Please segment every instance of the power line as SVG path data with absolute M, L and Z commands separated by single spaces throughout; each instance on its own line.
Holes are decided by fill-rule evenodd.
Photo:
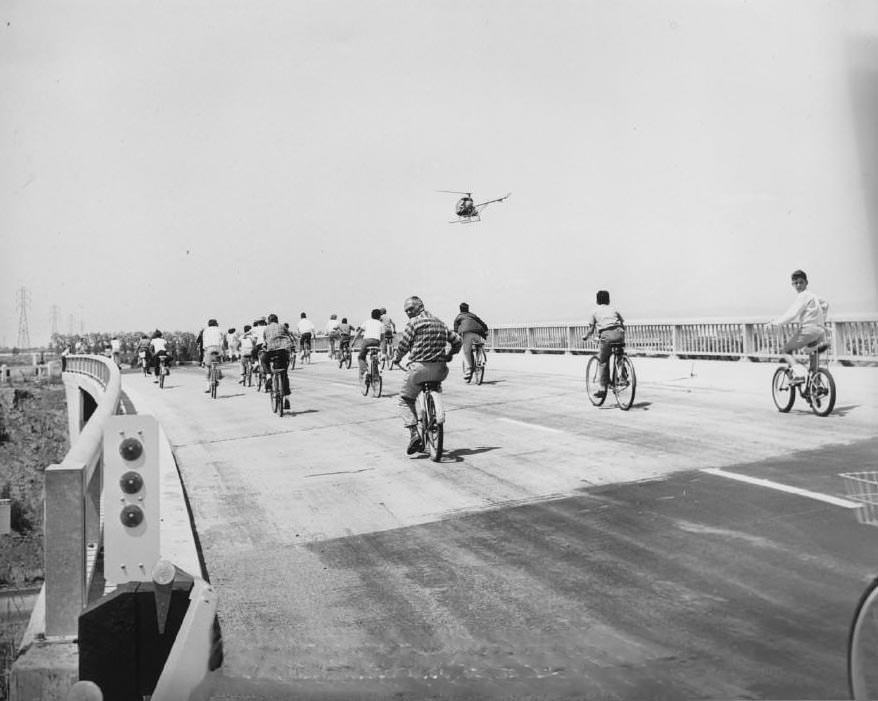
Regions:
M 17 342 L 18 349 L 30 348 L 30 341 L 27 316 L 27 310 L 30 305 L 30 294 L 26 287 L 22 286 L 17 292 L 17 301 L 19 308 L 19 322 Z

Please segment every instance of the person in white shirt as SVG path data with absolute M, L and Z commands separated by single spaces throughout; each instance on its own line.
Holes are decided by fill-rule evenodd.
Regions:
M 360 381 L 362 381 L 368 370 L 366 359 L 369 348 L 376 346 L 380 347 L 384 326 L 381 321 L 381 310 L 376 308 L 371 311 L 371 318 L 365 321 L 358 327 L 353 342 L 362 334 L 364 340 L 358 356 L 359 374 Z
M 305 312 L 302 312 L 300 320 L 297 326 L 297 330 L 300 337 L 300 348 L 302 352 L 302 357 L 304 357 L 304 352 L 306 348 L 310 354 L 312 337 L 316 330 L 315 326 L 307 317 Z
M 220 329 L 216 319 L 209 319 L 207 327 L 204 328 L 199 336 L 201 340 L 201 344 L 203 351 L 203 361 L 208 370 L 206 376 L 208 383 L 206 393 L 210 393 L 210 370 L 209 365 L 215 360 L 219 361 L 222 357 L 222 349 L 224 334 Z
M 255 346 L 253 338 L 250 332 L 252 327 L 249 325 L 245 325 L 242 334 L 239 339 L 239 345 L 242 373 L 240 383 L 243 384 L 251 363 Z
M 791 275 L 791 283 L 797 292 L 796 298 L 786 312 L 769 322 L 770 327 L 794 323 L 798 324 L 797 330 L 781 349 L 782 360 L 790 365 L 793 375 L 793 384 L 804 382 L 807 374 L 805 366 L 798 362 L 792 354 L 796 351 L 809 346 L 815 347 L 825 340 L 825 325 L 828 312 L 828 302 L 813 293 L 807 291 L 808 281 L 806 273 L 801 270 L 795 270 Z
M 330 318 L 327 322 L 325 328 L 325 332 L 328 337 L 330 346 L 329 355 L 330 359 L 334 359 L 336 356 L 336 348 L 339 337 L 339 322 L 336 314 L 331 314 Z
M 161 356 L 168 356 L 167 349 L 167 341 L 164 339 L 160 330 L 156 330 L 153 334 L 150 344 L 150 350 L 155 378 L 153 383 L 157 383 L 161 369 Z
M 608 361 L 614 345 L 625 345 L 625 334 L 624 321 L 620 313 L 611 305 L 609 291 L 601 290 L 596 293 L 596 305 L 592 311 L 588 329 L 582 339 L 587 340 L 592 333 L 597 333 L 599 341 L 598 359 L 599 363 L 599 390 L 594 393 L 596 397 L 605 397 L 609 378 L 609 365 Z

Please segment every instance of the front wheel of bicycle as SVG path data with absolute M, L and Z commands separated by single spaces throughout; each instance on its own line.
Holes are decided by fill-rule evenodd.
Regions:
M 600 364 L 597 356 L 592 356 L 589 360 L 586 367 L 586 387 L 588 398 L 594 406 L 600 406 L 604 403 L 606 394 L 597 397 L 597 393 L 600 389 Z
M 382 377 L 380 373 L 375 373 L 372 378 L 371 387 L 372 395 L 377 398 L 381 396 L 383 385 L 383 381 Z
M 614 364 L 613 391 L 619 408 L 626 411 L 632 406 L 634 400 L 636 389 L 636 375 L 633 365 L 627 356 L 623 356 L 615 360 Z
M 431 392 L 426 397 L 424 416 L 424 442 L 432 461 L 437 462 L 441 460 L 443 450 L 444 428 L 443 424 L 438 422 L 434 398 Z
M 789 412 L 795 401 L 795 388 L 790 383 L 789 370 L 785 367 L 778 367 L 775 372 L 772 379 L 772 396 L 778 410 L 783 413 Z
M 809 390 L 809 401 L 812 411 L 819 416 L 824 417 L 831 413 L 834 407 L 836 400 L 836 388 L 834 379 L 830 372 L 824 368 L 818 368 L 812 375 Z
M 864 701 L 878 698 L 878 665 L 874 664 L 878 656 L 878 578 L 875 578 L 864 592 L 856 608 L 848 639 L 848 679 L 852 697 L 857 701 Z

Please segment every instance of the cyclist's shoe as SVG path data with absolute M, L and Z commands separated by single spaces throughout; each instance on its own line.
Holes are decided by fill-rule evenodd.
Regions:
M 595 392 L 595 397 L 599 399 L 606 397 L 607 392 L 606 389 L 601 389 Z
M 463 380 L 466 382 L 470 382 L 472 378 L 472 374 L 464 374 L 463 376 Z
M 417 452 L 422 452 L 424 447 L 420 436 L 415 426 L 410 426 L 410 439 L 407 448 L 407 455 L 411 455 Z
M 212 389 L 208 388 L 204 390 L 204 393 L 210 393 Z
M 289 410 L 290 408 L 290 402 L 288 398 L 285 398 L 283 403 L 284 409 Z

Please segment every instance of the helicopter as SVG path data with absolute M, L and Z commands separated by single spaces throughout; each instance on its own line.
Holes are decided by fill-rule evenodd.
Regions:
M 471 223 L 480 221 L 480 211 L 489 204 L 497 202 L 502 202 L 510 196 L 511 192 L 502 197 L 475 204 L 471 192 L 466 192 L 442 190 L 436 192 L 464 195 L 458 201 L 455 207 L 455 212 L 458 218 L 448 223 Z

